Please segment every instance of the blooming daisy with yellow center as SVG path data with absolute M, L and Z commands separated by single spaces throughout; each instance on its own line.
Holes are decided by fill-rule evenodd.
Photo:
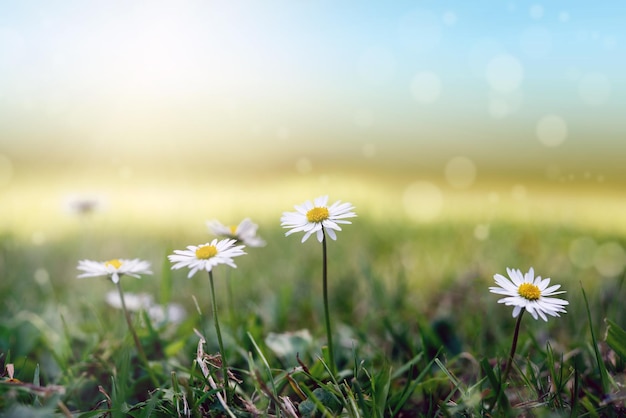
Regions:
M 257 234 L 258 225 L 252 222 L 250 218 L 246 218 L 237 225 L 226 226 L 216 220 L 207 221 L 207 226 L 212 233 L 219 237 L 234 239 L 248 247 L 261 247 L 266 245 L 266 242 L 260 237 Z
M 489 287 L 490 292 L 507 296 L 497 301 L 508 306 L 513 306 L 513 317 L 517 317 L 524 309 L 530 313 L 536 321 L 540 317 L 547 322 L 547 315 L 559 317 L 559 313 L 567 313 L 564 307 L 570 303 L 565 300 L 553 297 L 555 295 L 565 293 L 565 291 L 558 291 L 562 285 L 557 285 L 549 286 L 550 282 L 550 278 L 543 279 L 538 275 L 535 279 L 534 272 L 532 266 L 525 275 L 519 270 L 507 268 L 509 279 L 499 274 L 495 274 L 494 278 L 498 287 Z
M 339 224 L 350 224 L 352 223 L 344 219 L 358 216 L 352 211 L 354 208 L 351 203 L 342 203 L 339 200 L 328 207 L 328 196 L 321 196 L 316 198 L 313 202 L 307 201 L 301 205 L 294 206 L 297 212 L 284 212 L 281 218 L 281 226 L 291 229 L 284 234 L 287 236 L 297 232 L 305 232 L 301 242 L 305 242 L 312 234 L 316 234 L 317 240 L 322 243 L 325 231 L 331 239 L 336 240 L 336 231 L 342 230 Z
M 215 238 L 212 242 L 197 246 L 188 246 L 186 250 L 175 250 L 173 254 L 168 256 L 169 261 L 176 264 L 172 265 L 172 269 L 179 269 L 185 267 L 190 269 L 188 276 L 189 279 L 198 271 L 203 270 L 209 272 L 216 266 L 220 264 L 225 264 L 231 267 L 236 268 L 232 258 L 246 254 L 243 250 L 244 245 L 235 245 L 237 241 L 234 239 L 224 239 L 219 241 Z
M 81 260 L 78 264 L 77 269 L 85 272 L 78 275 L 77 278 L 108 276 L 114 283 L 118 283 L 122 275 L 126 275 L 138 278 L 143 274 L 153 274 L 150 270 L 150 263 L 146 261 L 138 259 L 114 259 L 102 262 L 88 260 Z

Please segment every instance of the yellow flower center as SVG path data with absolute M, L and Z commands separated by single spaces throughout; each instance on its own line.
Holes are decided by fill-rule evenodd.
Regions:
M 530 283 L 524 283 L 519 286 L 518 290 L 518 294 L 524 298 L 528 300 L 537 300 L 541 297 L 541 292 L 539 288 L 535 285 Z
M 236 225 L 232 225 L 228 228 L 230 229 L 230 233 L 232 236 L 236 236 L 237 227 Z
M 196 250 L 195 254 L 198 259 L 209 259 L 215 256 L 218 252 L 216 247 L 212 245 L 208 245 L 200 247 Z
M 314 207 L 314 208 L 308 211 L 306 215 L 308 222 L 320 223 L 321 222 L 329 218 L 329 212 L 327 208 L 325 207 Z
M 113 268 L 118 269 L 121 267 L 122 263 L 119 259 L 113 259 L 106 262 L 105 261 L 105 266 L 112 266 Z

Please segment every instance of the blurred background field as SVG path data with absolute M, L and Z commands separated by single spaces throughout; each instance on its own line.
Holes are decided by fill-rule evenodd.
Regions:
M 583 349 L 589 339 L 581 288 L 590 292 L 593 324 L 602 330 L 605 316 L 624 324 L 626 314 L 621 303 L 626 266 L 626 118 L 625 33 L 621 17 L 626 6 L 564 2 L 341 2 L 270 2 L 80 2 L 3 2 L 0 8 L 0 351 L 22 361 L 21 379 L 29 380 L 40 363 L 44 382 L 59 382 L 97 399 L 96 385 L 118 359 L 125 333 L 121 315 L 104 301 L 112 283 L 94 279 L 76 280 L 79 259 L 141 258 L 151 261 L 155 276 L 122 280 L 127 292 L 147 292 L 159 302 L 182 304 L 187 320 L 162 337 L 170 360 L 185 365 L 198 343 L 192 328 L 206 325 L 210 306 L 206 279 L 169 271 L 167 253 L 211 240 L 204 222 L 213 218 L 230 225 L 250 216 L 268 246 L 249 250 L 234 272 L 217 272 L 220 309 L 227 313 L 231 283 L 236 309 L 224 315 L 230 355 L 250 349 L 246 330 L 262 342 L 269 334 L 306 329 L 322 339 L 318 245 L 285 236 L 279 221 L 281 213 L 320 195 L 352 203 L 358 216 L 329 246 L 332 307 L 343 340 L 381 349 L 397 367 L 414 356 L 427 323 L 451 323 L 459 348 L 487 358 L 506 354 L 513 324 L 509 313 L 488 291 L 493 275 L 511 267 L 534 271 L 564 286 L 571 304 L 561 321 L 531 325 L 524 351 L 554 343 L 563 351 Z M 94 407 L 89 401 L 76 409 Z

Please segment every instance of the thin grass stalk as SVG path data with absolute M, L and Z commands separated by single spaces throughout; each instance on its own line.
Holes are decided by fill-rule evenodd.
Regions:
M 508 378 L 513 361 L 518 341 L 519 331 L 522 317 L 525 311 L 523 307 L 519 315 L 518 315 L 516 324 L 511 348 L 503 374 L 501 376 L 496 395 L 495 402 L 494 406 L 500 404 L 500 400 L 501 396 L 504 396 L 503 392 L 503 388 Z
M 221 357 L 221 363 L 224 385 L 224 389 L 226 393 L 226 398 L 230 400 L 230 393 L 228 381 L 228 368 L 225 353 L 218 317 L 216 300 L 214 287 L 214 283 L 212 271 L 208 271 L 209 277 L 213 311 L 214 323 L 215 328 L 217 336 Z
M 513 361 L 518 341 L 519 331 L 522 317 L 525 311 L 523 307 L 517 319 L 510 353 L 507 362 L 504 372 L 501 379 L 502 383 L 505 383 L 508 377 Z
M 151 380 L 155 388 L 159 387 L 158 381 L 155 376 L 149 363 L 146 355 L 140 342 L 135 330 L 129 313 L 126 306 L 123 292 L 120 280 L 116 284 L 119 294 L 122 307 L 126 320 L 129 330 L 132 336 L 139 355 L 140 359 L 144 364 Z
M 238 330 L 238 320 L 236 311 L 235 307 L 233 286 L 232 281 L 230 277 L 231 271 L 229 268 L 226 279 L 227 289 L 228 306 L 231 326 L 232 330 Z
M 327 241 L 325 231 L 323 230 L 322 246 L 323 258 L 323 294 L 324 304 L 325 320 L 330 367 L 331 374 L 336 375 L 336 364 L 334 359 L 334 355 L 331 324 L 329 310 L 328 291 L 327 268 Z

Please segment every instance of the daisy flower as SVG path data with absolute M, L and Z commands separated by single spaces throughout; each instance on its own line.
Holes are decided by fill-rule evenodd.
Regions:
M 356 217 L 357 215 L 352 211 L 354 208 L 351 203 L 342 203 L 338 201 L 329 206 L 327 204 L 328 200 L 328 196 L 321 196 L 313 200 L 313 203 L 307 201 L 301 205 L 294 206 L 297 212 L 284 212 L 281 218 L 281 226 L 285 228 L 291 228 L 285 234 L 286 236 L 298 232 L 305 232 L 301 242 L 305 242 L 314 232 L 319 242 L 322 242 L 325 231 L 331 239 L 336 240 L 336 231 L 341 231 L 339 224 L 352 224 L 344 218 Z
M 175 250 L 173 255 L 167 256 L 171 263 L 175 263 L 172 267 L 173 270 L 185 267 L 191 268 L 187 278 L 191 278 L 197 271 L 202 270 L 209 272 L 216 266 L 220 264 L 226 264 L 234 268 L 236 268 L 232 258 L 246 254 L 243 250 L 244 245 L 235 245 L 237 240 L 231 239 L 224 239 L 219 241 L 215 238 L 212 242 L 197 246 L 188 246 L 186 250 Z
M 135 330 L 127 307 L 125 301 L 120 279 L 121 275 L 127 275 L 139 278 L 141 274 L 153 274 L 150 270 L 150 263 L 139 259 L 113 259 L 108 261 L 102 262 L 87 260 L 81 260 L 78 264 L 77 269 L 85 272 L 78 275 L 77 278 L 104 276 L 108 276 L 116 285 L 118 289 L 120 305 L 124 313 L 129 330 L 133 338 L 138 354 L 146 369 L 154 386 L 158 387 L 159 383 L 152 369 Z
M 569 301 L 553 297 L 555 295 L 565 293 L 565 291 L 557 291 L 562 286 L 558 285 L 549 286 L 550 282 L 550 278 L 542 279 L 539 275 L 535 278 L 532 266 L 525 275 L 519 270 L 511 269 L 507 268 L 509 279 L 499 274 L 495 274 L 494 278 L 498 287 L 489 287 L 490 292 L 507 296 L 497 301 L 508 306 L 514 306 L 512 317 L 517 317 L 523 309 L 529 312 L 536 321 L 540 317 L 547 322 L 547 315 L 559 317 L 559 313 L 566 313 L 564 306 L 568 305 Z
M 219 237 L 234 239 L 242 244 L 251 247 L 261 247 L 266 245 L 266 242 L 257 235 L 258 224 L 253 223 L 250 218 L 246 218 L 237 225 L 226 226 L 216 220 L 207 221 L 207 226 L 211 232 Z
M 77 269 L 85 272 L 78 275 L 77 278 L 107 276 L 116 284 L 118 283 L 122 275 L 127 275 L 138 278 L 143 274 L 153 274 L 150 270 L 150 263 L 146 261 L 138 259 L 113 259 L 108 261 L 102 262 L 87 260 L 79 261 Z

